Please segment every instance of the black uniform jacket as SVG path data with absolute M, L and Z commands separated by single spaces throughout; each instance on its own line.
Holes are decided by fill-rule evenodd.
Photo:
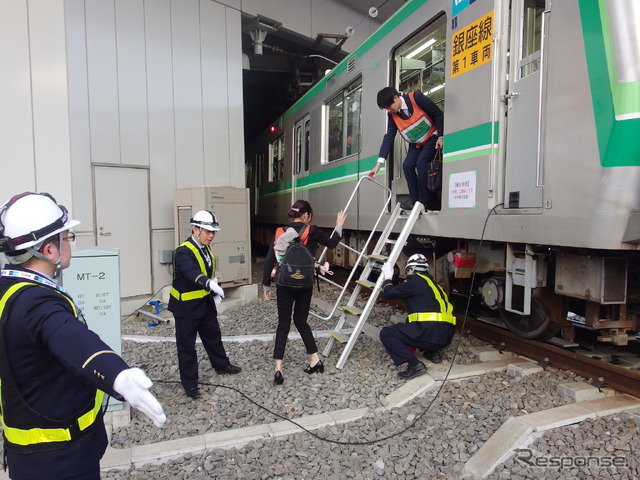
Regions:
M 200 247 L 190 236 L 187 241 L 196 247 L 205 267 L 205 272 L 202 272 L 198 261 L 191 249 L 185 246 L 179 246 L 176 250 L 174 258 L 174 276 L 172 285 L 178 292 L 182 293 L 200 290 L 208 290 L 207 285 L 207 280 L 214 277 L 213 265 L 216 263 L 213 256 L 210 252 L 212 265 L 208 265 Z M 169 302 L 168 308 L 173 314 L 182 317 L 201 318 L 205 317 L 207 306 L 208 303 L 216 311 L 213 295 L 210 293 L 203 297 L 190 300 L 179 300 L 171 295 Z
M 58 292 L 52 288 L 32 282 L 33 286 L 22 288 L 8 307 L 4 330 L 6 352 L 17 386 L 23 397 L 33 409 L 49 417 L 61 419 L 70 417 L 88 404 L 95 396 L 96 388 L 114 396 L 113 383 L 118 374 L 129 367 L 120 357 L 80 320 L 74 316 L 71 304 Z M 14 278 L 0 277 L 0 294 L 4 293 L 11 285 L 29 280 Z M 11 269 L 29 271 L 17 267 Z
M 329 248 L 333 248 L 337 246 L 341 237 L 338 232 L 333 232 L 329 238 L 321 229 L 314 225 L 309 225 L 308 240 L 306 246 L 313 256 L 315 257 L 319 244 Z M 271 286 L 271 274 L 273 269 L 276 264 L 276 260 L 274 248 L 274 241 L 272 240 L 270 247 L 265 258 L 265 263 L 263 273 L 263 285 L 267 286 Z M 299 233 L 305 225 L 303 222 L 292 222 L 283 228 L 293 227 Z
M 441 312 L 440 304 L 437 301 L 431 288 L 427 282 L 417 274 L 407 275 L 405 281 L 394 287 L 390 279 L 383 282 L 383 294 L 386 299 L 404 299 L 409 314 L 416 313 L 437 312 Z M 437 321 L 439 322 L 416 322 L 425 333 L 427 332 L 431 342 L 445 345 L 449 343 L 455 327 L 451 323 Z M 430 277 L 429 274 L 423 274 Z

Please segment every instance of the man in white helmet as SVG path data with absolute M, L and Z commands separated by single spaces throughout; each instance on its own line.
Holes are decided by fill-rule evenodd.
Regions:
M 427 373 L 427 368 L 407 347 L 423 350 L 427 356 L 449 345 L 455 332 L 455 318 L 452 313 L 453 308 L 444 291 L 429 274 L 429 267 L 426 257 L 421 254 L 415 254 L 408 259 L 405 266 L 406 279 L 400 284 L 394 287 L 392 281 L 394 271 L 393 264 L 387 262 L 382 266 L 383 284 L 383 294 L 386 299 L 404 299 L 408 312 L 407 322 L 381 328 L 380 339 L 396 366 L 407 363 L 407 369 L 399 372 L 398 376 L 403 379 L 409 379 Z
M 195 344 L 198 333 L 212 365 L 218 374 L 237 374 L 241 372 L 241 368 L 231 364 L 223 346 L 221 333 L 217 317 L 216 305 L 220 303 L 224 297 L 224 293 L 215 276 L 216 262 L 210 247 L 216 232 L 220 230 L 215 214 L 207 210 L 202 210 L 197 212 L 191 220 L 192 235 L 176 249 L 174 256 L 174 274 L 168 308 L 174 315 L 175 321 L 176 341 L 181 382 L 186 394 L 193 399 L 199 398 L 200 394 L 198 387 L 198 364 Z
M 152 383 L 141 369 L 132 368 L 94 333 L 88 328 L 81 313 L 65 290 L 53 281 L 60 271 L 69 266 L 71 255 L 70 243 L 75 237 L 69 230 L 81 222 L 68 218 L 68 212 L 49 195 L 26 192 L 13 198 L 0 207 L 0 252 L 4 253 L 10 265 L 3 266 L 0 276 L 0 372 L 2 391 L 0 395 L 5 457 L 11 479 L 100 479 L 100 461 L 108 442 L 103 420 L 103 392 L 129 403 L 149 417 L 160 428 L 166 420 L 162 407 L 149 391 Z

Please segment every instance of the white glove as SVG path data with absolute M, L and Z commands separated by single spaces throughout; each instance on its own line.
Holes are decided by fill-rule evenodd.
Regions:
M 332 275 L 335 273 L 334 272 L 330 270 L 330 264 L 327 262 L 323 263 L 325 264 L 319 266 L 319 270 L 320 272 L 323 276 L 328 275 Z
M 224 293 L 223 289 L 219 286 L 217 279 L 218 278 L 214 278 L 209 280 L 208 285 L 209 289 L 215 294 L 220 296 L 220 297 L 224 298 Z
M 114 390 L 123 396 L 130 405 L 140 411 L 152 420 L 157 427 L 162 427 L 166 420 L 166 416 L 161 405 L 148 390 L 152 386 L 152 382 L 142 370 L 138 368 L 130 368 L 120 372 L 116 378 L 113 385 Z
M 222 297 L 219 295 L 215 295 L 214 298 L 214 302 L 216 306 L 221 304 L 222 302 Z
M 384 279 L 392 279 L 394 272 L 394 266 L 388 261 L 386 262 L 385 262 L 381 268 L 381 272 L 382 274 Z

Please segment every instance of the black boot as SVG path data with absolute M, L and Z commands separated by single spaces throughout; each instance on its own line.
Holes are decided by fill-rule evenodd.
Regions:
M 438 351 L 430 351 L 432 352 L 425 351 L 423 354 L 424 358 L 432 363 L 437 364 L 439 364 L 443 362 L 441 355 Z
M 398 377 L 405 380 L 408 380 L 413 378 L 427 373 L 427 369 L 423 362 L 419 362 L 414 366 L 409 365 L 406 370 L 402 371 L 398 373 Z

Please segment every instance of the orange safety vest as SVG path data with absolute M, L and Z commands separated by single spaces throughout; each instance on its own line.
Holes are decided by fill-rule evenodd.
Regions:
M 393 120 L 402 136 L 407 142 L 416 144 L 418 146 L 424 145 L 429 139 L 433 135 L 438 133 L 433 121 L 417 104 L 414 99 L 414 91 L 408 94 L 409 100 L 413 107 L 413 114 L 407 119 L 400 118 L 397 114 L 392 115 Z

